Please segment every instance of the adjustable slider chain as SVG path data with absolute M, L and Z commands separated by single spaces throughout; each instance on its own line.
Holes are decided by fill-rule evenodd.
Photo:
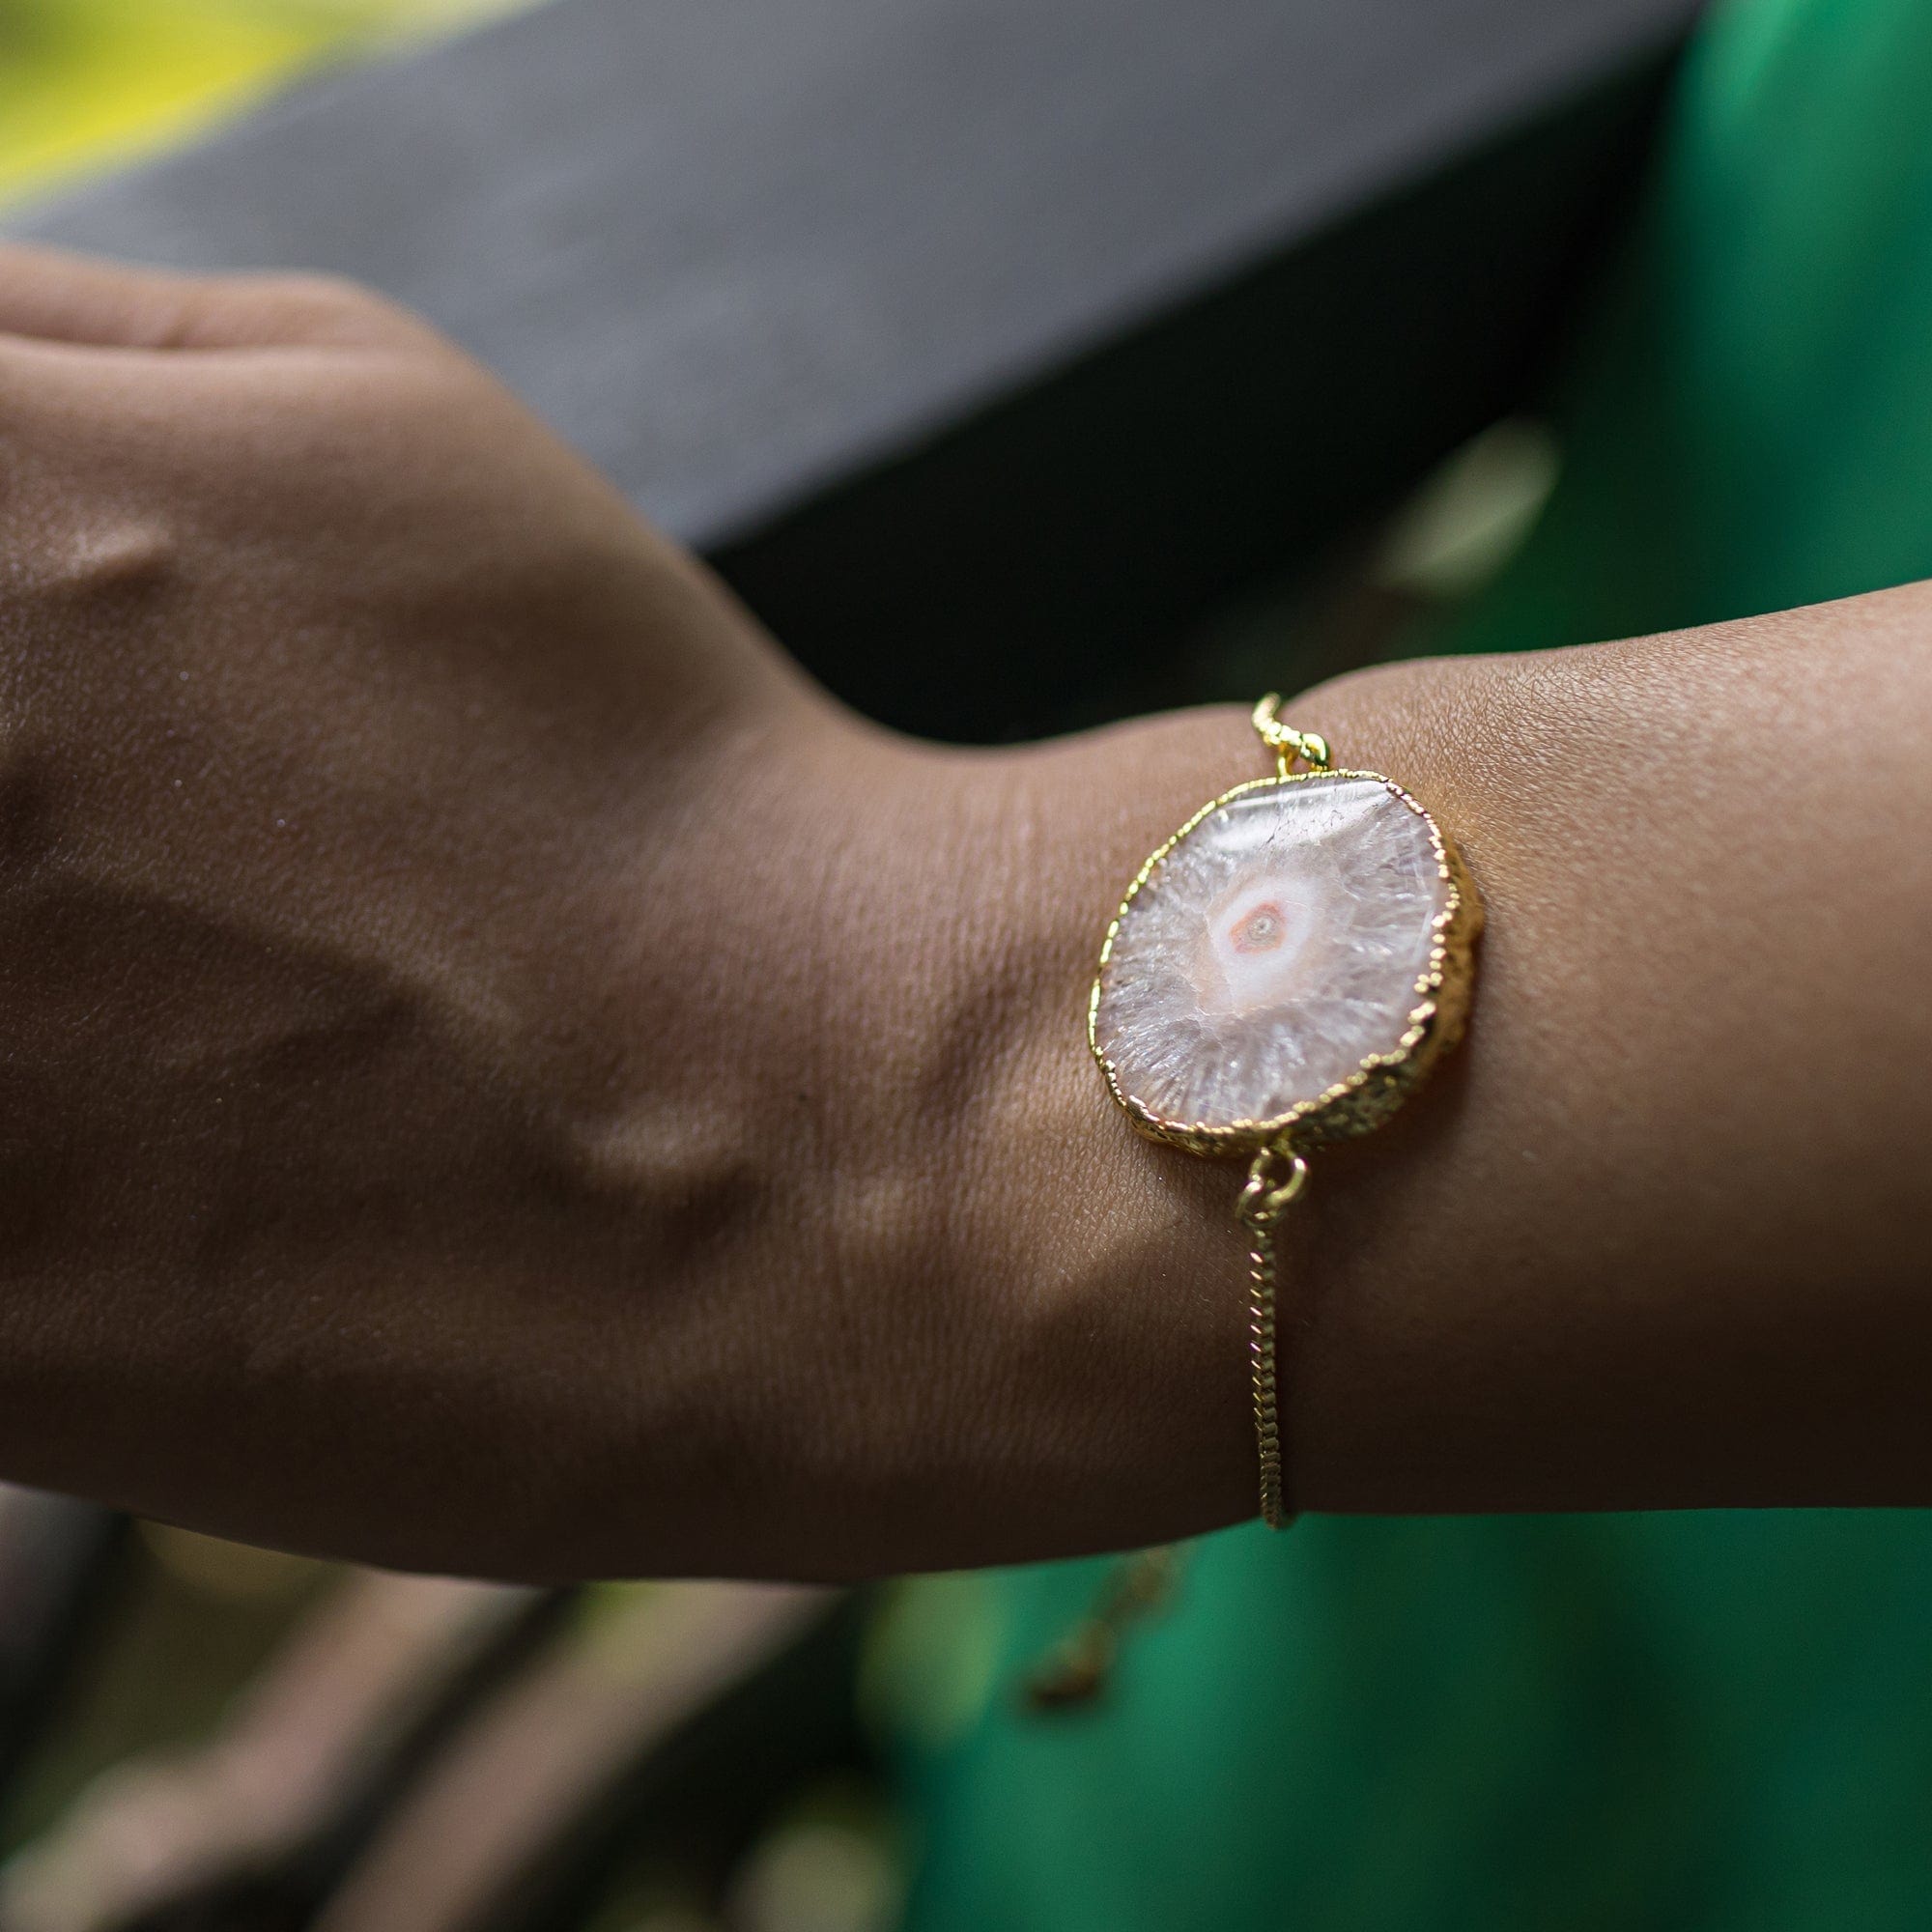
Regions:
M 1293 1520 L 1283 1499 L 1278 1380 L 1277 1317 L 1278 1259 L 1276 1233 L 1280 1219 L 1305 1189 L 1309 1172 L 1306 1160 L 1291 1149 L 1278 1146 L 1264 1150 L 1254 1160 L 1236 1209 L 1251 1239 L 1250 1350 L 1255 1432 L 1258 1451 L 1261 1516 L 1271 1528 L 1282 1529 Z
M 1279 1413 L 1277 1341 L 1277 1224 L 1305 1189 L 1309 1172 L 1306 1160 L 1288 1147 L 1264 1149 L 1253 1161 L 1236 1209 L 1251 1239 L 1250 1346 L 1254 1416 L 1260 1474 L 1260 1514 L 1271 1529 L 1284 1529 L 1294 1520 L 1284 1502 Z M 1092 1610 L 1027 1676 L 1026 1702 L 1037 1713 L 1088 1705 L 1106 1688 L 1127 1628 L 1166 1606 L 1178 1584 L 1182 1553 L 1169 1546 L 1138 1552 L 1114 1564 Z

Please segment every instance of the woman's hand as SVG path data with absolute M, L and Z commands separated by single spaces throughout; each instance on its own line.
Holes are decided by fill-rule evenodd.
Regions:
M 1177 1342 L 1103 1267 L 1113 1122 L 1093 1084 L 1065 1082 L 1094 940 L 1122 869 L 1196 781 L 1177 778 L 1148 819 L 1144 776 L 1127 765 L 939 755 L 867 728 L 808 686 L 723 592 L 444 340 L 371 297 L 327 282 L 180 280 L 18 250 L 0 258 L 0 1463 L 11 1475 L 259 1540 L 405 1564 L 518 1575 L 663 1570 L 839 1573 L 1065 1546 L 1133 1531 L 1140 1510 L 1093 1501 L 1119 1475 L 1119 1428 L 1173 1404 L 1227 1454 L 1226 1514 L 1243 1504 L 1238 1311 L 1208 1254 L 1195 1293 L 1214 1331 L 1170 1396 Z M 1199 725 L 1224 762 L 1244 754 L 1237 729 Z M 1065 1178 L 1035 1171 L 1043 1139 Z
M 0 276 L 0 1473 L 256 1540 L 405 1565 L 510 1576 L 662 1573 L 838 1577 L 1153 1542 L 1254 1510 L 1236 1172 L 1140 1142 L 1107 1100 L 1083 1043 L 1084 998 L 1103 924 L 1140 859 L 1203 800 L 1266 765 L 1238 713 L 1201 712 L 1009 753 L 942 753 L 869 729 L 810 688 L 714 583 L 421 323 L 330 283 L 183 281 L 11 251 Z M 1304 1506 L 1390 1509 L 1929 1498 L 1923 1187 L 1932 810 L 1932 597 L 1911 591 L 1711 633 L 1528 659 L 1402 667 L 1311 695 L 1292 715 L 1421 795 L 1463 845 L 1492 913 L 1471 1041 L 1390 1131 L 1325 1156 L 1292 1243 L 1286 1347 L 1289 1480 Z

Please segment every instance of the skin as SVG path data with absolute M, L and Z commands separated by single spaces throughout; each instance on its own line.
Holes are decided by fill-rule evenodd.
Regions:
M 1235 1521 L 1255 1510 L 1236 1171 L 1142 1142 L 1109 1103 L 1083 1043 L 1084 996 L 1106 918 L 1144 855 L 1207 798 L 1269 766 L 1238 713 L 1195 711 L 1017 752 L 960 753 L 891 738 L 833 705 L 705 575 L 422 323 L 328 282 L 178 280 L 6 250 L 0 284 L 0 1473 L 256 1541 L 399 1565 L 518 1577 L 655 1573 L 838 1577 L 1135 1545 Z M 1309 692 L 1288 715 L 1429 803 L 1466 856 L 1491 916 L 1470 1040 L 1391 1129 L 1324 1155 L 1289 1236 L 1287 1455 L 1293 1499 L 1315 1510 L 1420 1511 L 1932 1501 L 1932 1236 L 1920 1170 L 1932 1124 L 1922 963 L 1932 941 L 1932 591 L 1912 588 L 1713 630 L 1541 656 L 1398 666 Z

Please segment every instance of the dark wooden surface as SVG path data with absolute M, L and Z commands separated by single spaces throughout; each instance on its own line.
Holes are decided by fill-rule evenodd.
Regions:
M 1564 297 L 1629 183 L 1665 66 L 1695 0 L 559 0 L 418 57 L 313 83 L 205 146 L 16 218 L 14 228 L 143 259 L 200 266 L 310 265 L 356 274 L 418 305 L 489 361 L 652 516 L 712 555 L 809 663 L 867 708 L 912 728 L 987 737 L 1051 721 L 1101 664 L 1156 649 L 1189 614 L 1319 546 L 1520 392 L 1564 313 Z

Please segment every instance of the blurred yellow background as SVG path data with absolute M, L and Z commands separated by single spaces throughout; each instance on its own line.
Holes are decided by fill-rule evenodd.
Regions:
M 76 173 L 121 161 L 185 138 L 199 127 L 245 106 L 302 68 L 375 51 L 403 38 L 445 31 L 527 4 L 531 0 L 0 0 L 0 199 L 17 201 Z

